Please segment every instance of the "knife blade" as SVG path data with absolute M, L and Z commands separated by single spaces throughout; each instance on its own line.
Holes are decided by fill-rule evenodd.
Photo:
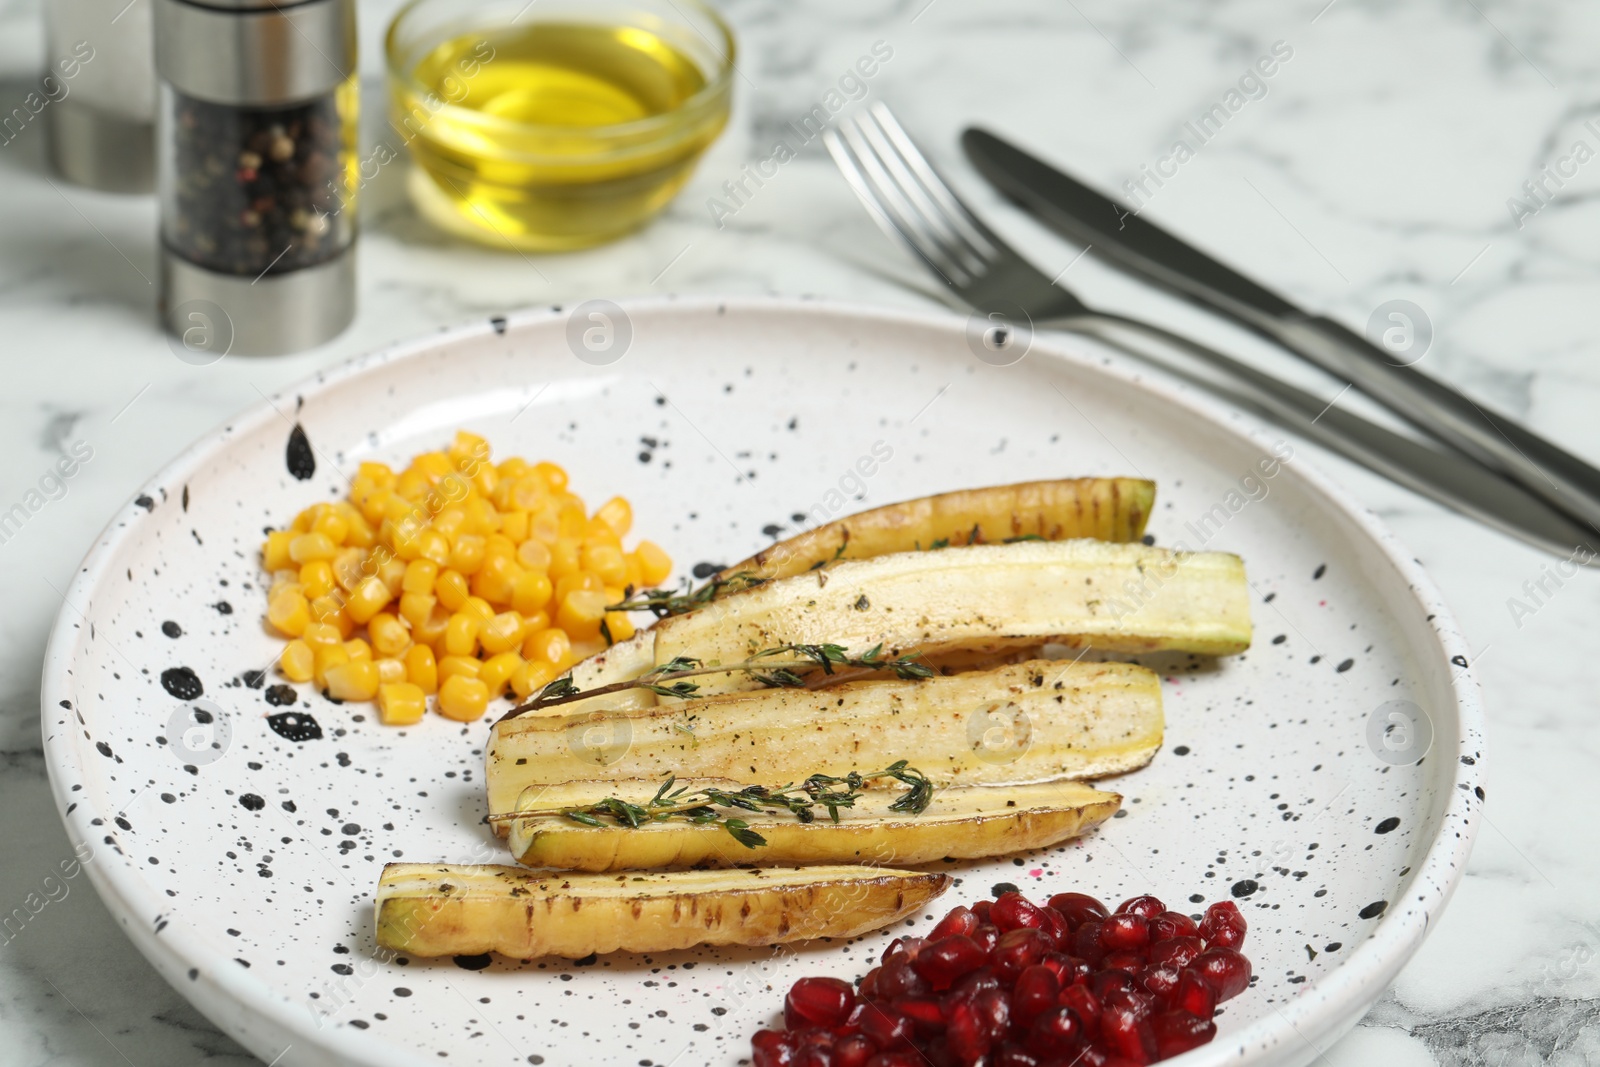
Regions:
M 1386 353 L 1336 322 L 1309 313 L 1092 188 L 987 131 L 969 127 L 961 139 L 972 165 L 999 190 L 1066 237 L 1084 244 L 1116 266 L 1246 326 L 1381 402 L 1422 430 L 1484 465 L 1486 478 L 1496 470 L 1530 493 L 1594 529 L 1600 529 L 1600 470 L 1509 419 L 1490 413 L 1449 385 L 1412 367 L 1393 364 Z

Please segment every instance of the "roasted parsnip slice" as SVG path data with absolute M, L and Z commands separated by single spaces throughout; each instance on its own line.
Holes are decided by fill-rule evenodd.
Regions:
M 938 790 L 927 808 L 917 815 L 890 809 L 900 791 L 890 788 L 865 789 L 850 807 L 841 808 L 836 823 L 819 807 L 810 823 L 779 807 L 766 813 L 728 811 L 767 842 L 752 848 L 739 843 L 720 823 L 694 823 L 680 816 L 632 827 L 607 818 L 600 827 L 575 821 L 562 812 L 586 808 L 612 797 L 643 806 L 656 794 L 659 780 L 571 782 L 526 790 L 517 810 L 530 813 L 510 823 L 509 845 L 514 856 L 528 866 L 594 871 L 670 867 L 808 863 L 883 863 L 918 866 L 948 857 L 960 859 L 990 857 L 1051 846 L 1081 834 L 1114 815 L 1122 797 L 1072 781 L 1003 786 L 963 786 Z M 677 780 L 674 785 L 692 790 L 710 786 L 737 792 L 743 784 L 734 780 Z
M 573 958 L 616 951 L 661 952 L 701 945 L 766 945 L 823 937 L 851 937 L 889 924 L 921 909 L 952 884 L 947 875 L 860 866 L 844 866 L 611 874 L 534 871 L 519 867 L 435 864 L 387 864 L 379 880 L 376 903 L 376 937 L 380 947 L 422 957 L 497 953 L 522 960 L 549 955 Z
M 778 784 L 799 781 L 814 773 L 866 772 L 903 759 L 939 786 L 1022 783 L 1064 778 L 1092 778 L 1136 769 L 1148 763 L 1161 743 L 1164 723 L 1158 675 L 1131 663 L 1039 661 L 918 680 L 868 680 L 819 689 L 767 689 L 643 708 L 558 714 L 564 708 L 503 720 L 493 726 L 485 763 L 490 813 L 512 812 L 525 788 L 597 777 L 663 779 L 666 774 Z
M 1242 562 L 1232 554 L 1178 552 L 1144 545 L 1075 540 L 968 546 L 841 562 L 816 573 L 780 579 L 730 595 L 694 612 L 668 618 L 573 669 L 572 680 L 580 691 L 631 678 L 682 655 L 711 664 L 740 662 L 756 652 L 781 645 L 835 643 L 858 655 L 880 644 L 889 656 L 911 652 L 994 651 L 1052 643 L 1134 653 L 1167 650 L 1223 655 L 1241 652 L 1251 644 L 1249 589 Z M 696 677 L 700 695 L 746 689 L 753 684 L 747 674 Z M 642 706 L 657 702 L 648 692 L 632 691 L 582 702 L 581 707 Z
M 1133 542 L 1141 537 L 1155 500 L 1155 482 L 1132 478 L 1079 478 L 1036 481 L 948 492 L 876 508 L 819 525 L 724 569 L 717 577 L 727 579 L 736 574 L 768 580 L 808 573 L 820 564 L 839 559 L 861 559 L 946 545 L 957 546 L 1035 537 L 1050 541 L 1089 538 L 1110 542 Z

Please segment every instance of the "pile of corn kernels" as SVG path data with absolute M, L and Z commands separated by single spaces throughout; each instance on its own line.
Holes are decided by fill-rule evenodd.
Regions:
M 671 572 L 671 560 L 659 546 L 641 540 L 630 553 L 621 546 L 633 520 L 629 501 L 615 496 L 590 514 L 559 465 L 510 458 L 494 465 L 485 439 L 461 430 L 446 450 L 420 454 L 399 474 L 383 463 L 362 462 L 345 502 L 316 504 L 297 515 L 290 529 L 270 532 L 262 549 L 263 567 L 271 575 L 267 619 L 288 640 L 278 666 L 289 681 L 308 682 L 340 701 L 376 701 L 383 723 L 406 726 L 420 721 L 431 696 L 438 713 L 458 721 L 475 721 L 508 689 L 521 699 L 539 690 L 578 661 L 634 634 L 627 614 L 604 609 L 623 600 L 626 589 L 660 585 Z

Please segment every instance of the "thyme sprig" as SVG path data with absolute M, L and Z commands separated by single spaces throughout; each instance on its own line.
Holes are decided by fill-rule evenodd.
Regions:
M 659 588 L 634 591 L 630 586 L 621 602 L 606 607 L 606 611 L 649 611 L 658 618 L 684 614 L 710 603 L 722 596 L 764 584 L 769 580 L 751 571 L 742 571 L 729 575 L 716 577 L 695 588 L 686 577 L 679 590 Z
M 802 671 L 820 670 L 831 676 L 837 668 L 889 670 L 902 680 L 918 680 L 932 677 L 935 672 L 915 652 L 887 658 L 881 643 L 859 656 L 850 656 L 843 645 L 829 644 L 785 644 L 757 652 L 748 660 L 731 664 L 707 664 L 693 657 L 678 656 L 631 679 L 580 691 L 569 674 L 550 682 L 531 700 L 507 711 L 500 721 L 582 699 L 642 688 L 658 695 L 686 699 L 700 692 L 700 685 L 686 679 L 702 675 L 744 671 L 767 687 L 801 688 L 807 684 Z M 782 655 L 793 655 L 795 659 L 773 662 Z
M 678 817 L 696 825 L 719 824 L 743 846 L 754 849 L 765 845 L 767 840 L 735 812 L 775 814 L 786 811 L 805 825 L 816 821 L 820 807 L 834 824 L 840 822 L 840 809 L 854 807 L 866 782 L 889 777 L 909 787 L 888 806 L 890 811 L 918 814 L 926 810 L 933 796 L 933 784 L 923 773 L 900 760 L 879 771 L 851 772 L 843 777 L 817 773 L 800 783 L 774 788 L 754 784 L 737 789 L 676 787 L 677 777 L 669 775 L 651 799 L 642 805 L 612 796 L 587 806 L 538 812 L 522 811 L 491 815 L 493 821 L 508 821 L 535 815 L 558 815 L 584 825 L 596 827 L 617 826 L 633 829 Z

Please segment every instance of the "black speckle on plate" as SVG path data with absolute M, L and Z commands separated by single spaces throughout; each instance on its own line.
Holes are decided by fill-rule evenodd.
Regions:
M 474 955 L 458 955 L 453 957 L 454 964 L 463 969 L 474 971 L 485 969 L 491 964 L 491 958 L 488 953 Z
M 321 739 L 323 735 L 322 730 L 315 718 L 308 713 L 291 711 L 267 716 L 267 723 L 274 732 L 288 740 L 298 742 Z
M 241 806 L 250 811 L 261 811 L 265 806 L 265 800 L 261 796 L 251 793 L 246 793 L 240 796 L 239 801 Z
M 1189 754 L 1191 750 L 1187 745 L 1179 745 L 1172 750 L 1174 755 L 1180 756 L 1184 756 Z
M 96 748 L 101 755 L 109 758 L 114 756 L 111 747 L 106 743 L 101 741 L 96 743 Z
M 1324 563 L 1318 565 L 1313 574 L 1313 579 L 1318 580 L 1323 577 L 1328 566 Z
M 199 698 L 204 692 L 203 686 L 193 670 L 185 666 L 169 668 L 161 673 L 161 682 L 167 692 L 179 700 L 193 700 Z
M 1244 879 L 1233 884 L 1230 890 L 1233 897 L 1238 898 L 1245 898 L 1250 896 L 1258 890 L 1259 886 L 1255 880 L 1251 879 Z
M 507 325 L 507 319 L 503 316 L 492 316 L 489 321 L 496 334 L 504 335 Z
M 296 691 L 289 685 L 280 683 L 266 689 L 263 695 L 268 704 L 274 706 L 286 706 L 294 704 L 298 698 Z
M 1000 882 L 991 886 L 991 893 L 993 897 L 998 898 L 1002 895 L 1009 892 L 1013 893 L 1020 892 L 1019 888 L 1016 884 L 1008 882 Z
M 262 689 L 266 678 L 266 671 L 257 669 L 250 669 L 242 672 L 241 679 L 248 688 L 255 689 Z
M 219 614 L 226 615 L 231 615 L 233 611 L 231 604 L 227 600 L 222 600 L 213 605 L 215 609 Z
M 711 577 L 724 568 L 720 565 L 706 562 L 700 562 L 693 565 L 692 572 L 696 579 L 706 579 Z
M 1380 835 L 1387 834 L 1399 827 L 1401 820 L 1397 817 L 1390 817 L 1381 821 L 1375 828 L 1375 833 Z
M 144 508 L 147 512 L 153 510 L 154 502 L 150 496 L 142 494 L 135 499 L 135 505 Z
M 297 422 L 294 426 L 289 437 L 286 449 L 286 465 L 290 474 L 298 480 L 309 480 L 315 474 L 316 466 L 315 456 L 302 426 Z
M 1363 908 L 1359 913 L 1359 917 L 1363 919 L 1370 919 L 1382 915 L 1388 906 L 1388 902 L 1380 900 L 1372 903 Z
M 161 625 L 161 629 L 164 635 L 170 638 L 175 639 L 182 636 L 183 632 L 179 624 L 171 620 L 166 620 Z

